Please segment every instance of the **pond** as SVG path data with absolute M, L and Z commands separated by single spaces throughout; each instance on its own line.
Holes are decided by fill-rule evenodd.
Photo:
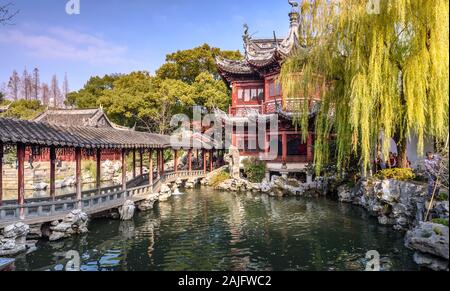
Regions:
M 152 211 L 138 213 L 133 221 L 95 220 L 89 224 L 89 234 L 53 243 L 42 241 L 38 243 L 38 248 L 35 252 L 17 257 L 16 270 L 63 270 L 67 262 L 66 253 L 73 249 L 81 255 L 81 269 L 88 271 L 111 271 L 115 270 L 140 271 L 169 270 L 173 271 L 250 270 L 365 270 L 367 251 L 375 250 L 380 253 L 385 270 L 418 270 L 412 259 L 412 253 L 404 247 L 402 234 L 390 228 L 381 226 L 363 210 L 353 206 L 326 199 L 276 198 L 252 194 L 239 194 L 213 191 L 209 189 L 186 190 L 185 195 L 172 197 L 169 201 L 158 203 Z

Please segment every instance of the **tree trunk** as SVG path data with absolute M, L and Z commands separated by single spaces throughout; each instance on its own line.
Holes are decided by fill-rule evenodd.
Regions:
M 399 134 L 395 134 L 394 140 L 397 146 L 398 158 L 397 163 L 397 167 L 400 168 L 407 168 L 409 167 L 408 163 L 407 150 L 407 139 L 406 137 L 402 137 L 401 138 Z

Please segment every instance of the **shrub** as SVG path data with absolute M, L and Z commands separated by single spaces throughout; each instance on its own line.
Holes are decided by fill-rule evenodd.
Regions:
M 440 193 L 438 197 L 438 200 L 441 201 L 448 201 L 449 198 L 448 194 L 443 192 L 444 193 Z
M 243 161 L 244 169 L 244 173 L 249 181 L 253 183 L 260 183 L 265 178 L 266 170 L 266 163 L 255 158 L 250 158 Z
M 85 161 L 84 162 L 83 171 L 89 173 L 89 175 L 92 177 L 90 178 L 95 178 L 96 176 L 96 162 L 89 160 Z
M 375 175 L 376 178 L 383 179 L 391 179 L 403 181 L 409 181 L 414 179 L 415 177 L 414 173 L 413 173 L 412 169 L 406 168 L 395 168 L 393 169 L 386 169 L 379 172 Z
M 209 182 L 210 186 L 216 187 L 218 186 L 225 181 L 231 178 L 230 174 L 228 172 L 222 171 L 211 177 L 211 178 Z
M 437 219 L 433 219 L 432 222 L 438 224 L 443 225 L 448 227 L 449 225 L 449 221 L 448 219 L 436 218 Z

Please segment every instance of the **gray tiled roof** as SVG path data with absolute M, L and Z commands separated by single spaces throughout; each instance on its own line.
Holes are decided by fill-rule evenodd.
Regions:
M 23 143 L 33 145 L 69 147 L 98 148 L 123 148 L 127 149 L 140 148 L 158 148 L 169 147 L 170 143 L 170 137 L 168 136 L 142 132 L 118 130 L 111 128 L 100 128 L 77 126 L 61 126 L 44 123 L 4 118 L 0 118 L 0 140 L 4 143 Z

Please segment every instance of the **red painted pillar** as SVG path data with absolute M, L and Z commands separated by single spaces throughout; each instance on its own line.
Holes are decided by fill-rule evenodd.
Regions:
M 214 168 L 214 150 L 210 150 L 209 155 L 209 164 L 210 172 L 213 172 Z
M 56 150 L 55 146 L 51 146 L 50 149 L 50 197 L 53 199 L 51 200 L 55 200 L 56 196 L 56 189 L 55 184 L 56 174 Z
M 142 177 L 143 173 L 143 153 L 142 149 L 139 150 L 140 162 L 140 174 Z
M 177 173 L 178 173 L 178 151 L 176 150 L 174 150 L 174 172 Z
M 136 151 L 137 150 L 133 149 L 132 156 L 132 164 L 133 170 L 132 168 L 133 179 L 136 178 Z
M 78 208 L 81 208 L 82 191 L 81 170 L 81 156 L 82 158 L 81 152 L 81 148 L 76 148 L 75 151 L 76 172 L 76 195 L 78 203 Z
M 286 163 L 287 161 L 287 136 L 286 132 L 283 132 L 282 135 L 282 159 L 283 163 Z
M 153 186 L 153 173 L 154 175 L 153 170 L 153 150 L 150 150 L 149 153 L 149 185 L 152 186 Z
M 307 162 L 313 162 L 314 160 L 314 153 L 313 138 L 313 134 L 311 133 L 308 134 L 307 143 Z
M 96 154 L 96 187 L 99 194 L 101 191 L 101 157 L 102 153 L 101 149 L 97 149 Z
M 157 150 L 156 154 L 157 160 L 157 173 L 158 177 L 161 177 L 161 167 L 160 150 Z
M 188 152 L 188 170 L 190 174 L 192 171 L 192 150 L 191 148 Z
M 206 150 L 204 149 L 203 148 L 202 153 L 203 164 L 203 168 L 205 175 L 207 172 L 207 163 L 206 154 Z
M 199 151 L 200 150 L 196 149 L 196 164 L 197 170 L 200 166 L 199 157 Z
M 23 144 L 17 144 L 17 148 L 18 170 L 18 202 L 19 206 L 23 206 L 24 205 L 25 197 L 25 188 L 24 171 L 25 149 L 25 145 Z M 19 212 L 20 219 L 24 219 L 24 210 L 22 207 Z
M 3 144 L 4 143 L 0 142 L 0 206 L 2 205 L 3 197 Z
M 126 156 L 126 150 L 124 149 L 123 148 L 121 152 L 122 170 L 122 190 L 126 191 L 125 190 L 127 189 L 127 173 Z

